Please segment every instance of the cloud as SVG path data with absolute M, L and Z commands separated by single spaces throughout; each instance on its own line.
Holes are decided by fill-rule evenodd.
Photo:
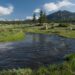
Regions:
M 41 9 L 39 8 L 36 9 L 32 12 L 37 14 L 36 17 L 36 19 L 39 19 L 39 15 L 38 14 L 39 14 Z M 26 16 L 26 20 L 32 20 L 33 18 L 33 16 Z
M 61 8 L 66 7 L 74 6 L 75 4 L 73 3 L 69 0 L 60 0 L 62 1 L 58 1 L 57 3 L 54 2 L 46 3 L 43 5 L 43 9 L 47 12 L 50 13 L 48 12 L 60 10 Z
M 34 13 L 39 13 L 40 11 L 40 9 L 38 8 L 34 10 Z
M 36 19 L 39 19 L 39 16 L 36 16 Z
M 32 16 L 28 16 L 27 15 L 26 20 L 32 20 L 34 18 Z
M 14 7 L 10 5 L 11 6 L 6 7 L 0 6 L 0 16 L 9 15 L 13 12 Z
M 4 18 L 0 18 L 0 21 L 5 21 L 5 19 Z
M 33 18 L 33 16 L 28 16 L 27 15 L 26 20 L 32 20 Z M 39 19 L 39 16 L 36 16 L 36 19 Z
M 59 9 L 58 8 L 58 6 L 54 3 L 46 3 L 45 5 L 44 3 L 44 8 L 47 12 L 51 11 Z

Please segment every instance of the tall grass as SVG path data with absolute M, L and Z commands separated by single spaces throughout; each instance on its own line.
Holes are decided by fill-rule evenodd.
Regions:
M 13 32 L 5 31 L 7 32 L 1 32 L 0 35 L 0 42 L 4 42 L 15 41 L 22 40 L 25 36 L 25 35 L 23 31 Z

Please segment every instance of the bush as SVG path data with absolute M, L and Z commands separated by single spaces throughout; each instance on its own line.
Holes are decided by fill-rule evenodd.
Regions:
M 68 25 L 67 24 L 63 24 L 61 23 L 56 27 L 68 27 Z
M 69 54 L 64 57 L 66 61 L 70 61 L 75 60 L 75 54 Z
M 36 73 L 36 75 L 50 75 L 50 73 L 46 67 L 40 67 Z

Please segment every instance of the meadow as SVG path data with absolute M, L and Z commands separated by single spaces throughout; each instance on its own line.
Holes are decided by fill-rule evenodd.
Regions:
M 17 28 L 16 26 L 10 25 L 0 25 L 0 42 L 4 42 L 17 41 L 24 39 L 25 35 L 25 34 L 22 29 Z M 16 28 L 15 29 L 15 27 L 16 27 Z
M 60 23 L 54 23 L 52 24 L 45 25 L 43 26 L 35 26 L 27 27 L 29 28 L 25 29 L 25 32 L 37 33 L 46 34 L 55 34 L 68 38 L 75 38 L 75 25 L 71 24 L 62 24 L 62 26 L 60 26 Z
M 4 42 L 13 41 L 21 40 L 25 37 L 25 33 L 27 32 L 34 33 L 47 34 L 57 34 L 64 37 L 71 38 L 75 38 L 75 26 L 72 24 L 64 24 L 60 25 L 60 23 L 49 23 L 51 24 L 42 25 L 44 26 L 39 26 L 35 24 L 0 24 L 0 42 Z

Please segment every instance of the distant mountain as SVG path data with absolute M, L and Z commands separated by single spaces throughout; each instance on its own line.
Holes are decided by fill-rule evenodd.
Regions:
M 47 15 L 48 20 L 57 21 L 64 21 L 75 20 L 75 13 L 69 11 L 63 10 L 65 11 L 58 11 L 51 14 Z

